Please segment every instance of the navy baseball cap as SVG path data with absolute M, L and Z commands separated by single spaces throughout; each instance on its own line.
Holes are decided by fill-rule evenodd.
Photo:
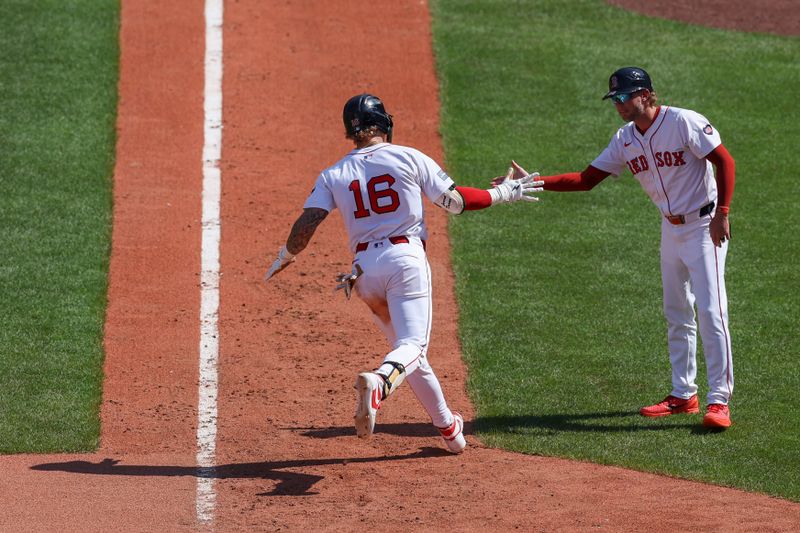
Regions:
M 602 99 L 606 99 L 619 94 L 630 94 L 645 89 L 652 91 L 652 83 L 649 75 L 644 69 L 637 67 L 623 67 L 614 72 L 609 79 L 609 91 Z

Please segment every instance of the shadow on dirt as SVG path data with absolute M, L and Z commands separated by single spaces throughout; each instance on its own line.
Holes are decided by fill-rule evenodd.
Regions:
M 375 426 L 375 434 L 384 433 L 397 436 L 410 437 L 429 437 L 438 436 L 438 433 L 433 425 L 429 423 L 402 423 L 384 424 L 378 421 Z M 333 426 L 321 428 L 305 427 L 297 427 L 283 428 L 294 431 L 300 431 L 301 435 L 309 437 L 323 439 L 343 437 L 356 437 L 355 427 L 351 426 Z M 469 423 L 465 422 L 464 433 L 469 433 Z
M 324 478 L 324 476 L 287 471 L 283 469 L 362 463 L 373 463 L 437 457 L 450 457 L 451 455 L 442 449 L 431 447 L 424 447 L 413 453 L 378 457 L 364 457 L 274 461 L 228 464 L 207 468 L 192 466 L 130 465 L 120 464 L 120 460 L 108 458 L 96 463 L 89 461 L 70 461 L 40 464 L 31 466 L 31 470 L 112 476 L 141 476 L 174 477 L 186 476 L 216 479 L 266 479 L 278 481 L 271 492 L 257 494 L 261 496 L 307 496 L 319 493 L 310 491 L 316 483 Z
M 679 428 L 690 429 L 696 434 L 703 434 L 701 422 L 685 417 L 668 417 L 660 419 L 650 419 L 642 417 L 637 411 L 615 411 L 590 413 L 480 417 L 472 421 L 465 421 L 464 430 L 465 434 L 472 434 L 476 431 L 485 433 L 496 432 L 514 433 L 549 432 L 616 432 L 661 431 Z M 379 420 L 375 427 L 375 433 L 384 433 L 406 437 L 425 437 L 438 436 L 435 429 L 430 423 L 406 423 L 382 424 Z M 303 436 L 322 439 L 356 436 L 353 426 L 332 426 L 321 428 L 302 427 L 284 428 L 295 431 L 300 431 Z

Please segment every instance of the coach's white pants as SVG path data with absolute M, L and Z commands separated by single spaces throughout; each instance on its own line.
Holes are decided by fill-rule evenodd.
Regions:
M 359 278 L 355 286 L 356 293 L 370 307 L 375 322 L 384 334 L 392 347 L 392 351 L 385 356 L 384 362 L 391 361 L 404 364 L 407 374 L 406 379 L 418 399 L 429 415 L 434 425 L 438 427 L 447 427 L 453 423 L 453 415 L 446 403 L 440 383 L 427 360 L 427 352 L 430 335 L 432 312 L 432 290 L 430 269 L 420 240 L 412 238 L 410 243 L 391 244 L 388 240 L 370 242 L 367 250 L 356 254 L 354 262 L 359 264 L 364 272 Z
M 708 386 L 707 402 L 727 404 L 733 391 L 733 369 L 731 344 L 728 326 L 728 313 L 724 274 L 728 242 L 723 243 L 721 247 L 715 247 L 709 235 L 710 214 L 696 221 L 682 225 L 673 225 L 666 220 L 662 221 L 661 264 L 663 288 L 663 307 L 668 326 L 668 342 L 672 374 L 672 396 L 688 398 L 697 392 L 696 377 L 697 325 L 694 308 L 696 304 L 702 343 L 706 363 Z

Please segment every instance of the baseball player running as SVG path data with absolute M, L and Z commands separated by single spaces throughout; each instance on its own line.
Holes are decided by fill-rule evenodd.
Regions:
M 358 437 L 368 438 L 372 435 L 378 408 L 406 379 L 452 453 L 461 453 L 466 446 L 461 415 L 449 409 L 440 384 L 426 357 L 431 330 L 431 274 L 425 251 L 427 232 L 423 216 L 423 196 L 454 215 L 501 203 L 539 200 L 531 194 L 542 190 L 535 173 L 513 180 L 511 168 L 503 183 L 489 190 L 458 186 L 430 157 L 412 148 L 391 144 L 393 121 L 379 98 L 368 93 L 351 97 L 344 106 L 343 119 L 347 138 L 354 142 L 355 149 L 319 175 L 314 188 L 305 202 L 303 212 L 295 222 L 287 240 L 265 276 L 267 281 L 290 264 L 306 247 L 318 226 L 334 208 L 340 209 L 354 257 L 352 273 L 340 275 L 337 280 L 349 299 L 352 289 L 367 304 L 376 323 L 392 347 L 376 370 L 358 374 L 355 384 L 357 399 L 354 421 Z
M 728 216 L 734 188 L 735 162 L 722 143 L 718 132 L 704 116 L 690 110 L 658 105 L 649 74 L 639 67 L 624 67 L 613 73 L 609 81 L 609 90 L 603 99 L 610 99 L 626 124 L 618 130 L 605 150 L 582 172 L 542 177 L 545 191 L 588 191 L 611 174 L 617 176 L 626 168 L 633 174 L 663 215 L 661 235 L 661 263 L 664 313 L 668 324 L 668 343 L 672 373 L 672 390 L 665 400 L 639 410 L 644 417 L 658 417 L 681 413 L 699 413 L 696 383 L 696 304 L 708 375 L 707 409 L 702 422 L 708 428 L 728 428 L 731 423 L 728 404 L 734 385 L 726 290 L 724 278 L 726 256 L 731 235 Z M 526 176 L 526 171 L 514 163 L 515 177 Z M 494 184 L 503 183 L 504 177 L 494 179 Z

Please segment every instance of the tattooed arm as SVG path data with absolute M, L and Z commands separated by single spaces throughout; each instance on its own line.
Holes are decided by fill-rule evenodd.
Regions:
M 328 211 L 318 208 L 306 208 L 294 223 L 287 241 L 286 245 L 281 248 L 277 257 L 272 264 L 265 276 L 265 281 L 269 281 L 270 278 L 284 269 L 290 264 L 295 261 L 295 256 L 305 249 L 320 223 L 327 217 Z
M 328 216 L 328 211 L 318 208 L 306 208 L 298 218 L 294 224 L 287 240 L 286 247 L 289 252 L 294 255 L 298 254 L 304 250 L 319 225 Z

